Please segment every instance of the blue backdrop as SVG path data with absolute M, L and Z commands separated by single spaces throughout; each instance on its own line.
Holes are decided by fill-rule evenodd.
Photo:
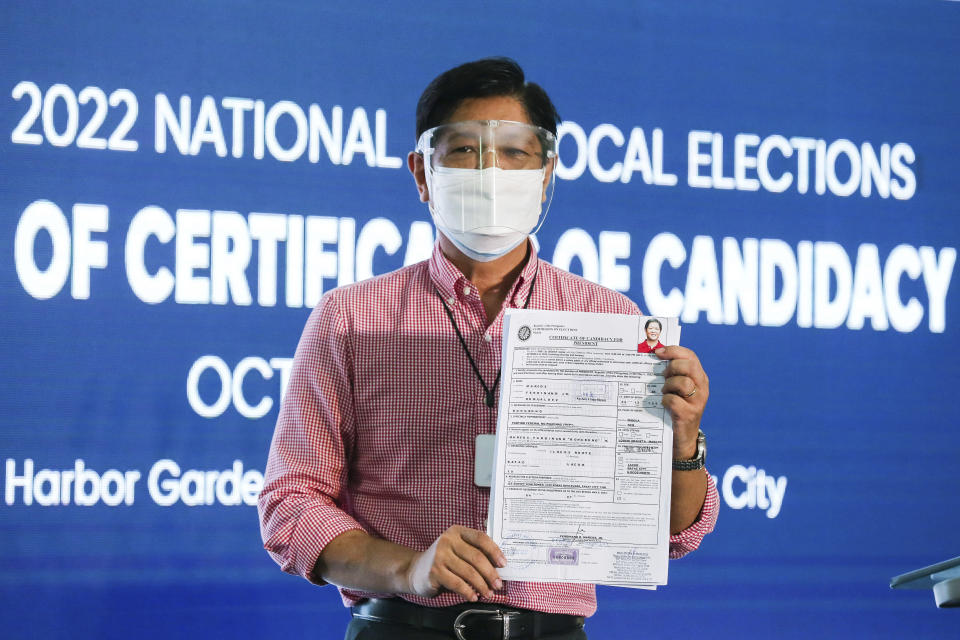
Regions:
M 601 587 L 599 613 L 587 623 L 593 638 L 656 637 L 701 631 L 709 637 L 921 637 L 948 636 L 957 622 L 924 592 L 890 592 L 889 577 L 957 555 L 960 431 L 956 429 L 960 307 L 953 280 L 957 244 L 960 5 L 953 2 L 696 3 L 480 3 L 351 3 L 340 6 L 297 2 L 7 3 L 1 8 L 0 135 L 0 426 L 0 629 L 5 637 L 339 637 L 348 616 L 335 592 L 282 574 L 262 550 L 253 500 L 259 485 L 287 368 L 310 307 L 322 291 L 426 257 L 434 232 L 403 163 L 414 142 L 415 100 L 432 77 L 455 64 L 487 55 L 510 55 L 549 91 L 563 116 L 560 175 L 552 208 L 538 238 L 545 259 L 629 294 L 647 313 L 682 316 L 684 343 L 698 352 L 711 378 L 712 396 L 704 420 L 722 504 L 718 527 L 698 552 L 671 565 L 669 586 L 652 593 Z

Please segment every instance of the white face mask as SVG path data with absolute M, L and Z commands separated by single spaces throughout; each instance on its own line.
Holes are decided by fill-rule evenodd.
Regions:
M 467 169 L 427 166 L 430 197 L 430 210 L 437 228 L 467 256 L 478 261 L 489 261 L 504 255 L 524 241 L 539 225 L 542 209 L 544 170 L 504 170 L 497 167 L 482 169 Z

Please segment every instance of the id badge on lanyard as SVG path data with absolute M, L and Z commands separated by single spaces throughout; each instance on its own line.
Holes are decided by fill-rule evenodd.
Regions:
M 490 487 L 492 482 L 493 462 L 495 446 L 495 434 L 480 434 L 476 436 L 475 445 L 475 458 L 474 481 L 476 486 L 481 487 Z

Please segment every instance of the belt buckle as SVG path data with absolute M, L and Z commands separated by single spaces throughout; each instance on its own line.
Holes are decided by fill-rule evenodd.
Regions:
M 484 615 L 491 616 L 501 622 L 502 626 L 502 639 L 507 640 L 510 638 L 511 622 L 512 618 L 520 615 L 520 612 L 512 611 L 477 609 L 467 609 L 460 613 L 455 620 L 453 626 L 455 634 L 458 640 L 467 640 L 462 633 L 467 629 L 467 624 L 462 620 L 472 615 Z

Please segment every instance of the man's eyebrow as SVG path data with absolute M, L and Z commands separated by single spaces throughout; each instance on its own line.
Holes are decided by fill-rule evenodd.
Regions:
M 447 144 L 461 140 L 466 140 L 471 141 L 476 139 L 476 137 L 462 132 L 450 132 L 441 136 L 437 141 L 438 144 Z

